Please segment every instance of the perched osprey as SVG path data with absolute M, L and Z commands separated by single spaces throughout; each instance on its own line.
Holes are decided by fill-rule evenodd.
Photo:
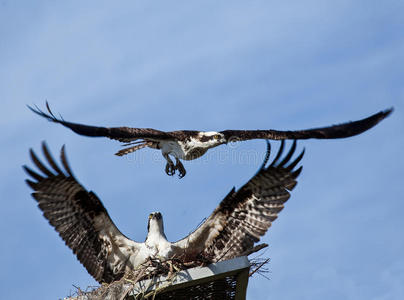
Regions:
M 166 132 L 148 128 L 112 127 L 103 127 L 91 126 L 64 121 L 63 118 L 58 119 L 51 111 L 47 102 L 46 105 L 49 114 L 45 113 L 37 107 L 33 108 L 29 106 L 27 107 L 37 114 L 53 122 L 59 123 L 69 128 L 75 132 L 81 135 L 93 137 L 106 137 L 126 143 L 124 146 L 131 146 L 121 150 L 115 155 L 122 156 L 145 147 L 149 147 L 155 149 L 160 149 L 167 162 L 165 169 L 166 173 L 172 177 L 178 169 L 180 179 L 187 173 L 180 159 L 191 160 L 198 158 L 206 153 L 209 149 L 229 142 L 242 141 L 254 139 L 268 139 L 272 140 L 297 139 L 307 139 L 311 138 L 322 139 L 331 139 L 344 138 L 357 135 L 371 128 L 390 114 L 392 109 L 382 111 L 364 119 L 332 126 L 305 130 L 291 131 L 265 130 L 226 130 L 218 132 L 214 131 L 207 131 L 209 132 L 185 130 Z M 170 155 L 175 158 L 176 164 L 171 160 Z
M 158 212 L 150 213 L 148 221 L 148 233 L 145 242 L 135 242 L 121 233 L 110 218 L 106 209 L 95 193 L 86 190 L 75 178 L 68 164 L 63 146 L 61 152 L 62 169 L 58 166 L 44 143 L 42 145 L 44 155 L 50 167 L 42 163 L 31 149 L 30 151 L 31 159 L 40 171 L 35 171 L 24 165 L 25 170 L 32 178 L 25 181 L 34 190 L 32 194 L 44 216 L 55 229 L 91 275 L 99 282 L 111 282 L 119 279 L 127 272 L 132 270 L 150 258 L 168 259 L 180 258 L 185 262 L 194 260 L 201 256 L 212 262 L 233 258 L 242 255 L 253 247 L 265 233 L 277 216 L 290 196 L 289 192 L 295 187 L 297 177 L 303 167 L 295 168 L 303 156 L 304 151 L 295 159 L 291 161 L 296 148 L 296 141 L 283 159 L 281 157 L 284 147 L 283 140 L 278 153 L 270 166 L 266 166 L 270 152 L 269 142 L 266 158 L 260 169 L 246 184 L 237 191 L 233 188 L 203 224 L 185 238 L 176 242 L 169 242 L 164 232 L 162 215 Z

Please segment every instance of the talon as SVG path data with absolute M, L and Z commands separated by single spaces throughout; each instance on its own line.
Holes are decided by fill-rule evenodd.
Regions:
M 179 170 L 179 174 L 178 175 L 180 179 L 184 177 L 186 174 L 186 170 L 184 169 L 177 169 Z
M 174 164 L 167 163 L 166 166 L 165 171 L 167 175 L 172 176 L 176 173 L 175 172 L 176 168 L 175 168 Z
M 167 162 L 165 169 L 166 174 L 170 176 L 173 176 L 175 173 L 176 168 L 174 164 L 168 155 L 169 154 L 163 154 L 164 158 L 168 161 Z
M 177 159 L 175 168 L 179 171 L 179 174 L 178 175 L 180 179 L 182 178 L 186 175 L 186 171 L 183 165 L 180 160 Z

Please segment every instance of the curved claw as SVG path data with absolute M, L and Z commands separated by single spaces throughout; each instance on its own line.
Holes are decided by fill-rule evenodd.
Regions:
M 166 174 L 170 176 L 173 176 L 175 173 L 176 168 L 175 167 L 172 163 L 170 164 L 171 163 L 167 163 L 165 169 Z
M 179 159 L 177 159 L 175 168 L 179 171 L 179 174 L 178 175 L 180 179 L 184 177 L 186 175 L 186 171 L 182 163 Z
M 179 177 L 180 179 L 184 177 L 186 175 L 186 171 L 185 168 L 181 167 L 183 168 L 178 168 L 179 173 Z

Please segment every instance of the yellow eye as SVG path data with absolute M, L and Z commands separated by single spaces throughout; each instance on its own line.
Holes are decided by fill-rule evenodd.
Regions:
M 215 137 L 214 138 L 217 140 L 218 140 L 222 137 L 218 134 L 217 134 L 213 136 Z
M 149 217 L 147 218 L 152 219 L 152 214 L 149 214 Z

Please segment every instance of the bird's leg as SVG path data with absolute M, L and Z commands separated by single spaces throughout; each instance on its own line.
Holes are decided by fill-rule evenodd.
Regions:
M 165 169 L 166 174 L 170 176 L 173 176 L 175 173 L 176 168 L 173 162 L 170 158 L 168 154 L 163 154 L 163 156 L 167 161 L 167 163 Z
M 186 174 L 186 171 L 181 161 L 179 160 L 181 159 L 176 158 L 176 164 L 175 168 L 179 171 L 179 178 L 183 178 Z

